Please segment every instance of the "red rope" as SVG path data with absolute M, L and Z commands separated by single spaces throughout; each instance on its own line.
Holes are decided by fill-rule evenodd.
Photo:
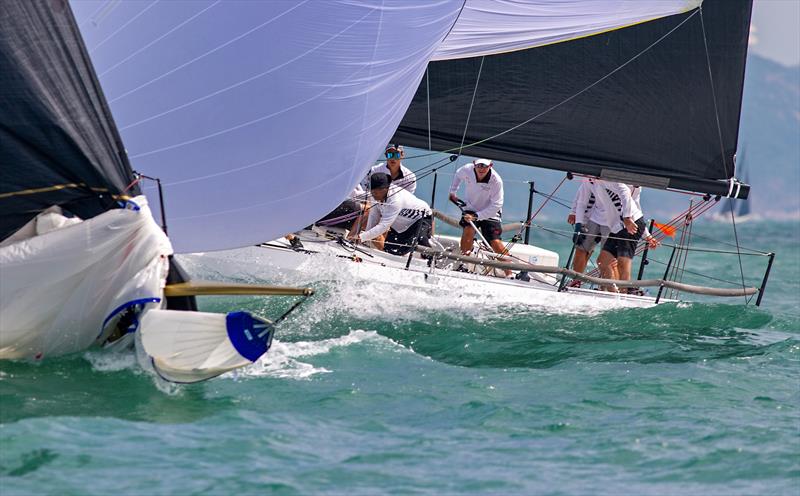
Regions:
M 122 192 L 123 194 L 127 192 L 128 191 L 141 180 L 141 177 L 138 177 L 132 181 Z
M 711 209 L 716 205 L 716 202 L 711 201 L 707 201 L 686 209 L 669 221 L 665 226 L 675 227 L 680 223 L 685 222 L 687 216 L 690 216 L 691 221 L 693 221 Z M 659 228 L 654 228 L 654 231 L 658 231 L 658 233 L 650 233 L 660 242 L 668 236 Z M 646 245 L 643 244 L 638 246 L 634 256 L 639 255 L 644 251 Z M 595 276 L 599 274 L 599 269 L 596 268 L 586 274 L 590 276 Z

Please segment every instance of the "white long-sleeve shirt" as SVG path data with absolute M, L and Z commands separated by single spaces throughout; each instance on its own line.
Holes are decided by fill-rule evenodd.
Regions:
M 362 241 L 371 240 L 382 234 L 391 228 L 400 233 L 404 232 L 419 219 L 433 214 L 428 204 L 407 191 L 392 184 L 388 191 L 387 198 L 382 202 L 374 202 L 370 209 L 366 231 L 362 232 L 359 236 Z
M 575 215 L 575 222 L 583 224 L 586 223 L 587 219 L 592 221 L 601 226 L 606 226 L 607 220 L 603 203 L 598 202 L 594 194 L 593 180 L 589 180 L 581 183 L 573 202 L 571 213 Z
M 392 184 L 396 186 L 404 189 L 413 194 L 416 189 L 416 178 L 415 174 L 401 163 L 400 166 L 400 176 L 396 179 L 392 179 Z M 363 189 L 368 191 L 370 187 L 370 175 L 377 173 L 383 173 L 388 174 L 391 178 L 391 172 L 389 169 L 388 164 L 384 162 L 372 167 L 360 184 L 363 188 Z
M 639 205 L 641 191 L 641 187 L 632 188 L 624 183 L 596 180 L 593 189 L 594 194 L 598 203 L 602 203 L 605 213 L 606 223 L 604 224 L 610 228 L 612 233 L 617 232 L 624 228 L 623 218 L 630 217 L 634 222 L 643 217 L 642 211 Z
M 461 183 L 465 183 L 465 195 L 464 200 L 466 204 L 465 210 L 470 210 L 476 212 L 478 220 L 492 219 L 497 220 L 501 219 L 504 196 L 503 182 L 500 176 L 495 170 L 491 168 L 485 179 L 479 182 L 475 173 L 474 164 L 470 163 L 459 168 L 456 172 L 450 188 L 450 193 L 457 193 Z

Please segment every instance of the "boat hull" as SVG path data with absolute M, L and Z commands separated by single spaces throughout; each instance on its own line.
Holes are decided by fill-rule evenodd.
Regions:
M 528 305 L 544 311 L 561 312 L 583 312 L 588 308 L 600 310 L 627 307 L 652 307 L 656 301 L 650 297 L 572 288 L 565 292 L 558 292 L 556 278 L 545 274 L 531 274 L 535 277 L 530 282 L 452 270 L 448 268 L 430 268 L 427 261 L 415 255 L 406 270 L 407 257 L 399 257 L 375 250 L 358 247 L 359 251 L 347 248 L 333 241 L 313 240 L 303 236 L 304 250 L 294 251 L 285 240 L 277 240 L 258 246 L 229 251 L 184 255 L 179 258 L 190 270 L 221 273 L 244 279 L 279 280 L 283 282 L 310 284 L 322 282 L 332 282 L 341 288 L 363 285 L 374 286 L 405 287 L 429 293 L 432 298 L 467 299 L 478 301 Z

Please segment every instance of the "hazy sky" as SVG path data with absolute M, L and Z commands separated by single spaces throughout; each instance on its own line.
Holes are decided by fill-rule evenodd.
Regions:
M 800 65 L 800 0 L 755 0 L 753 10 L 751 26 L 751 50 L 759 55 L 766 57 L 786 65 Z

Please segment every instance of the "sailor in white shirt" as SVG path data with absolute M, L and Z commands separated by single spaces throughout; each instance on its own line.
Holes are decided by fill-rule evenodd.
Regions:
M 417 244 L 429 246 L 432 226 L 431 219 L 432 212 L 428 204 L 407 191 L 392 184 L 388 174 L 376 173 L 370 177 L 370 192 L 376 203 L 371 206 L 368 219 L 367 230 L 359 234 L 359 240 L 364 241 L 372 241 L 377 248 L 396 255 L 404 255 L 412 251 Z M 385 240 L 381 236 L 388 231 Z
M 588 181 L 582 182 L 576 194 L 567 222 L 576 226 L 576 235 L 574 239 L 576 246 L 572 269 L 581 273 L 585 271 L 588 261 L 595 247 L 599 243 L 604 242 L 610 233 L 610 228 L 604 224 L 607 222 L 602 202 L 598 202 L 593 192 L 594 181 L 591 177 Z
M 365 190 L 369 188 L 369 179 L 372 174 L 379 173 L 387 173 L 390 177 L 394 186 L 402 188 L 413 194 L 416 189 L 416 177 L 414 173 L 402 164 L 401 159 L 404 158 L 404 151 L 401 145 L 388 144 L 385 151 L 386 162 L 373 166 L 361 183 L 361 185 Z
M 506 250 L 501 240 L 502 228 L 501 219 L 504 197 L 503 182 L 499 174 L 493 168 L 493 161 L 486 159 L 478 159 L 459 168 L 456 173 L 450 188 L 450 201 L 458 201 L 457 193 L 461 184 L 465 184 L 465 195 L 464 200 L 466 204 L 460 225 L 464 228 L 461 239 L 460 247 L 463 254 L 467 255 L 471 253 L 474 241 L 475 232 L 468 222 L 472 221 L 481 232 L 496 253 L 503 254 Z
M 598 265 L 604 278 L 612 278 L 620 280 L 630 280 L 632 260 L 639 240 L 644 236 L 651 248 L 656 248 L 659 244 L 647 231 L 640 203 L 641 187 L 637 186 L 630 186 L 623 183 L 596 180 L 593 191 L 598 203 L 602 203 L 606 214 L 606 222 L 612 232 L 603 245 L 601 253 L 598 258 Z

